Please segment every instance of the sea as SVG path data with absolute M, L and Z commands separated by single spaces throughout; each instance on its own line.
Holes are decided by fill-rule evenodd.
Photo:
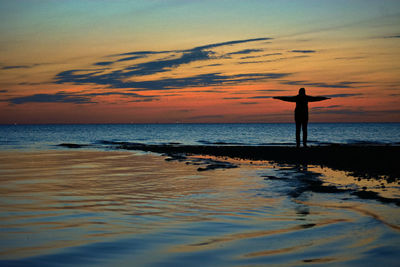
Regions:
M 175 159 L 165 155 L 136 151 L 128 151 L 109 146 L 110 142 L 127 142 L 147 144 L 224 145 L 272 145 L 295 146 L 294 124 L 97 124 L 81 125 L 0 125 L 0 266 L 380 266 L 397 266 L 400 261 L 400 210 L 396 202 L 383 200 L 400 200 L 400 183 L 375 177 L 361 178 L 349 172 L 331 169 L 325 166 L 279 164 L 272 162 L 196 156 Z M 309 145 L 345 144 L 400 145 L 400 123 L 310 123 L 309 128 Z M 201 167 L 211 162 L 228 162 L 227 168 L 207 169 Z M 380 198 L 360 198 L 360 191 L 374 192 Z M 60 143 L 90 144 L 80 148 L 59 147 Z M 322 185 L 316 190 L 310 185 Z
M 263 124 L 60 124 L 38 125 L 0 125 L 0 149 L 45 149 L 52 148 L 61 143 L 100 144 L 105 141 L 114 142 L 128 142 L 148 144 L 165 144 L 202 145 L 281 145 L 290 146 L 295 145 L 295 127 L 293 123 L 267 123 Z M 383 144 L 400 145 L 400 123 L 310 123 L 308 127 L 308 144 L 313 145 L 340 144 Z

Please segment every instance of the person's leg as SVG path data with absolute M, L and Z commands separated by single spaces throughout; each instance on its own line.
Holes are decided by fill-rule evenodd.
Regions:
M 308 122 L 307 120 L 302 122 L 303 139 L 303 146 L 306 147 L 307 147 L 307 127 Z
M 299 147 L 300 147 L 300 136 L 301 122 L 297 120 L 296 121 L 296 146 Z

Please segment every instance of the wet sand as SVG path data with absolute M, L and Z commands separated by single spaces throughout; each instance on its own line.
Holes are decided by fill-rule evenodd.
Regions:
M 109 144 L 115 148 L 130 150 L 137 150 L 155 152 L 170 155 L 182 154 L 197 155 L 207 155 L 254 160 L 264 160 L 273 161 L 278 163 L 299 164 L 308 164 L 325 166 L 333 169 L 351 172 L 352 175 L 363 178 L 384 179 L 390 182 L 398 182 L 400 179 L 400 169 L 398 165 L 398 158 L 400 154 L 400 146 L 358 145 L 342 145 L 316 146 L 305 148 L 300 148 L 281 146 L 211 146 L 189 145 L 149 145 L 130 143 L 109 142 Z M 77 148 L 81 145 L 71 144 L 61 144 L 61 146 Z

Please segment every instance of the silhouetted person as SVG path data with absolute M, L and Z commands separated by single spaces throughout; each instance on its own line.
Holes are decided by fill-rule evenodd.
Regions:
M 307 135 L 308 113 L 308 102 L 313 102 L 325 100 L 330 98 L 325 97 L 313 96 L 306 95 L 304 88 L 300 88 L 298 95 L 294 96 L 288 96 L 274 97 L 272 98 L 290 102 L 296 102 L 295 114 L 296 130 L 296 143 L 297 147 L 300 147 L 300 133 L 301 127 L 303 132 L 303 146 L 307 148 Z

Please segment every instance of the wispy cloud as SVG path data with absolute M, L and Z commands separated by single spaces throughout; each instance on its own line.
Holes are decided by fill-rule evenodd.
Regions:
M 282 55 L 282 53 L 270 53 L 262 55 L 264 57 L 266 57 L 278 55 Z
M 16 69 L 31 68 L 31 66 L 29 65 L 13 65 L 9 66 L 4 66 L 0 68 L 3 70 Z
M 321 110 L 330 109 L 339 108 L 343 106 L 341 105 L 329 105 L 331 106 L 321 107 L 313 107 L 310 109 L 315 110 Z
M 135 51 L 133 52 L 122 53 L 118 54 L 110 55 L 108 57 L 128 56 L 134 55 L 141 56 L 145 56 L 159 54 L 161 54 L 173 52 L 175 51 Z
M 339 60 L 352 60 L 363 59 L 367 57 L 359 56 L 353 56 L 351 57 L 338 57 L 334 59 Z
M 99 66 L 106 66 L 110 65 L 114 63 L 113 61 L 104 61 L 100 62 L 97 62 L 92 65 Z
M 33 68 L 38 66 L 47 65 L 50 63 L 34 63 L 36 64 L 22 65 L 11 65 L 1 66 L 0 69 L 3 70 L 22 69 L 28 69 Z
M 235 100 L 244 99 L 246 98 L 238 97 L 225 97 L 222 99 L 229 100 Z
M 201 46 L 200 46 L 193 49 L 199 49 L 203 50 L 204 49 L 208 49 L 223 46 L 227 46 L 244 43 L 253 42 L 263 41 L 268 40 L 272 40 L 273 38 L 264 37 L 262 38 L 258 38 L 239 40 L 231 41 L 218 43 Z
M 361 93 L 345 93 L 343 94 L 336 94 L 322 95 L 325 97 L 334 98 L 338 98 L 351 97 L 364 95 Z
M 138 59 L 146 57 L 147 56 L 141 55 L 137 55 L 135 56 L 131 56 L 118 59 L 117 62 L 125 61 L 129 61 Z
M 165 51 L 138 51 L 119 54 L 112 56 L 117 57 L 116 61 L 100 61 L 93 64 L 97 66 L 107 66 L 122 61 L 127 61 L 146 57 L 150 55 L 159 54 L 172 53 L 173 54 L 163 59 L 153 59 L 108 72 L 105 70 L 72 69 L 61 72 L 56 75 L 54 81 L 57 84 L 71 83 L 72 84 L 92 84 L 103 85 L 109 88 L 129 88 L 139 90 L 161 90 L 178 89 L 188 87 L 199 87 L 255 81 L 281 78 L 290 75 L 290 73 L 254 73 L 235 75 L 224 75 L 220 73 L 215 73 L 201 74 L 194 76 L 178 78 L 164 78 L 156 80 L 142 80 L 143 76 L 169 72 L 183 65 L 188 64 L 193 62 L 206 61 L 217 58 L 216 52 L 212 51 L 213 48 L 260 41 L 269 40 L 273 38 L 256 38 L 252 39 L 238 40 L 233 41 L 204 45 L 185 50 Z M 245 49 L 234 53 L 244 54 L 263 50 L 251 49 Z M 135 81 L 134 77 L 141 77 L 141 81 Z
M 281 84 L 293 85 L 306 86 L 316 87 L 331 88 L 354 88 L 353 84 L 359 84 L 359 82 L 354 82 L 346 81 L 335 83 L 314 82 L 303 81 L 280 81 Z
M 131 88 L 139 91 L 146 90 L 165 90 L 178 89 L 190 87 L 200 87 L 213 86 L 227 84 L 234 84 L 248 82 L 282 78 L 291 75 L 290 73 L 254 73 L 234 75 L 223 75 L 219 73 L 200 74 L 195 76 L 180 78 L 168 78 L 156 80 L 140 81 L 124 81 L 127 77 L 125 74 L 118 71 L 108 74 L 102 74 L 98 75 L 98 72 L 88 73 L 85 70 L 83 74 L 80 74 L 80 70 L 71 70 L 69 71 L 61 72 L 56 77 L 55 83 L 61 84 L 65 83 L 82 84 L 93 84 L 104 85 L 110 88 Z
M 312 112 L 316 114 L 327 114 L 348 115 L 361 115 L 365 117 L 370 116 L 394 115 L 399 114 L 400 114 L 400 110 L 398 109 L 382 110 L 366 110 L 363 108 L 348 108 L 337 105 L 339 106 L 318 107 L 316 107 L 312 108 Z
M 71 94 L 64 92 L 57 92 L 59 93 L 51 94 L 36 94 L 27 96 L 11 98 L 5 101 L 15 104 L 34 103 L 32 102 L 41 103 L 69 103 L 82 104 L 93 103 L 88 96 L 80 96 Z
M 140 95 L 136 93 L 130 92 L 113 92 L 91 93 L 81 94 L 62 92 L 58 92 L 53 94 L 38 94 L 30 95 L 22 97 L 16 97 L 4 100 L 2 100 L 14 104 L 37 103 L 69 103 L 80 104 L 97 103 L 91 99 L 98 96 L 120 95 L 129 98 L 134 98 L 128 102 L 147 102 L 151 101 L 158 100 L 158 97 L 154 96 Z
M 222 115 L 201 115 L 197 116 L 193 116 L 188 118 L 189 119 L 198 120 L 202 120 L 213 119 L 224 118 L 224 116 Z
M 251 64 L 266 63 L 277 62 L 281 61 L 294 59 L 310 57 L 307 55 L 301 55 L 301 56 L 283 57 L 278 58 L 269 60 L 265 60 L 251 61 L 243 61 L 236 63 L 239 64 Z M 261 55 L 260 57 L 262 57 Z M 243 59 L 242 57 L 241 59 Z
M 362 109 L 316 109 L 312 111 L 315 114 L 329 114 L 346 115 L 365 115 L 369 112 Z
M 241 57 L 240 59 L 244 60 L 245 59 L 260 58 L 272 56 L 278 55 L 282 55 L 282 53 L 269 53 L 267 54 L 260 55 L 254 56 L 249 56 Z
M 251 96 L 253 97 L 248 97 L 248 99 L 265 99 L 272 98 L 272 96 Z
M 314 50 L 292 50 L 289 52 L 298 53 L 316 53 L 316 51 Z
M 210 64 L 202 66 L 200 66 L 194 67 L 198 69 L 209 67 L 221 66 L 224 64 L 217 63 L 215 64 Z
M 383 38 L 388 38 L 393 39 L 394 38 L 395 39 L 400 38 L 400 35 L 393 35 L 391 36 L 386 36 Z
M 262 89 L 260 90 L 255 90 L 258 92 L 278 92 L 287 91 L 289 90 L 277 89 Z
M 34 64 L 30 65 L 14 65 L 4 66 L 0 68 L 0 69 L 4 70 L 19 69 L 27 69 L 42 65 L 43 64 Z
M 237 55 L 248 54 L 256 52 L 261 52 L 265 50 L 261 49 L 245 49 L 243 50 L 238 51 L 229 53 L 225 54 L 229 56 L 232 55 Z
M 240 104 L 245 105 L 251 105 L 258 104 L 258 102 L 240 102 Z

